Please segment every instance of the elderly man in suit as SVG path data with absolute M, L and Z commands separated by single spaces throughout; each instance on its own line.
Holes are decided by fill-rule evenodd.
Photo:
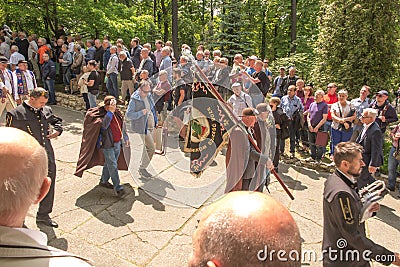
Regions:
M 257 112 L 250 108 L 245 108 L 242 113 L 242 121 L 244 124 L 246 131 L 240 127 L 236 127 L 230 134 L 230 138 L 226 155 L 226 171 L 227 181 L 225 190 L 225 194 L 232 191 L 262 191 L 265 179 L 265 171 L 261 166 L 267 166 L 267 168 L 272 169 L 273 165 L 268 156 L 258 152 L 254 146 L 249 141 L 248 136 L 250 136 L 257 144 L 257 138 L 255 134 L 254 127 L 257 120 L 256 115 Z M 256 166 L 260 166 L 258 170 Z
M 383 164 L 383 153 L 382 134 L 381 130 L 379 126 L 375 121 L 377 115 L 377 111 L 372 108 L 364 109 L 361 117 L 361 121 L 363 124 L 363 128 L 360 134 L 356 140 L 356 142 L 362 146 L 364 150 L 362 154 L 363 161 L 367 165 L 363 167 L 362 172 L 358 180 L 358 188 L 361 188 L 375 181 L 371 174 L 375 173 L 377 169 Z

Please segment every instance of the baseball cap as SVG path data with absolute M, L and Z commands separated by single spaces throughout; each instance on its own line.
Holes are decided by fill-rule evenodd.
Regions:
M 233 84 L 232 83 L 231 88 L 237 87 L 241 87 L 243 86 L 239 83 L 237 82 Z
M 384 95 L 388 96 L 389 95 L 387 91 L 386 90 L 382 90 L 378 92 L 377 91 L 376 95 Z

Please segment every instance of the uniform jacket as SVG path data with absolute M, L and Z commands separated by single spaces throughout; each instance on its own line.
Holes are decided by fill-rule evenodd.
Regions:
M 323 251 L 331 251 L 333 256 L 330 260 L 328 252 L 323 254 L 323 267 L 331 266 L 344 267 L 363 267 L 370 266 L 368 261 L 365 261 L 362 255 L 364 251 L 368 250 L 372 253 L 367 256 L 378 261 L 377 255 L 392 255 L 394 253 L 368 239 L 365 233 L 365 223 L 360 223 L 360 214 L 362 207 L 362 203 L 357 192 L 357 185 L 353 183 L 340 172 L 336 171 L 325 182 L 323 205 L 324 223 L 323 243 L 322 247 Z M 360 256 L 359 261 L 356 260 L 344 262 L 340 261 L 339 254 L 341 249 L 344 255 L 352 251 L 357 250 Z M 392 262 L 379 262 L 387 266 Z M 339 259 L 333 260 L 335 255 Z M 335 249 L 339 252 L 333 252 Z
M 98 165 L 103 166 L 104 164 L 104 156 L 100 149 L 97 145 L 97 141 L 99 136 L 104 117 L 107 113 L 104 107 L 95 107 L 88 110 L 84 120 L 84 127 L 79 157 L 77 164 L 76 170 L 74 176 L 82 177 L 84 171 Z M 118 160 L 118 170 L 128 170 L 127 162 L 129 162 L 130 149 L 125 149 L 124 153 L 120 153 Z M 122 121 L 122 114 L 116 109 L 115 115 Z
M 49 160 L 54 161 L 54 154 L 50 139 L 46 137 L 49 133 L 49 128 L 51 124 L 54 130 L 60 132 L 60 134 L 63 132 L 62 119 L 54 115 L 52 111 L 51 107 L 46 106 L 41 109 L 35 111 L 35 109 L 31 107 L 25 102 L 14 109 L 8 112 L 6 118 L 6 126 L 13 127 L 17 128 L 26 132 L 30 134 L 45 148 L 48 155 Z
M 20 231 L 9 227 L 0 226 L 0 266 L 5 267 L 41 267 L 45 266 L 52 267 L 70 267 L 68 266 L 85 267 L 92 266 L 89 260 L 79 256 L 48 246 L 40 244 L 33 239 L 31 237 Z M 30 231 L 36 231 L 35 229 Z

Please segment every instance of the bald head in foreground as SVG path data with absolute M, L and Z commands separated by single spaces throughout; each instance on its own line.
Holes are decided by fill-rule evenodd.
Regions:
M 31 205 L 39 203 L 46 195 L 49 190 L 51 183 L 51 179 L 47 177 L 48 167 L 48 161 L 45 149 L 29 134 L 16 128 L 6 127 L 0 127 L 0 211 L 0 266 L 16 266 L 21 267 L 30 266 L 91 266 L 85 259 L 51 247 L 47 246 L 47 238 L 45 234 L 40 231 L 22 228 L 27 213 Z
M 287 266 L 301 266 L 301 239 L 297 225 L 287 209 L 280 203 L 271 197 L 258 192 L 237 191 L 229 193 L 206 209 L 193 236 L 193 251 L 189 261 L 189 267 L 226 267 Z
M 32 136 L 25 132 L 14 128 L 2 127 L 0 130 L 0 171 L 0 225 L 11 227 L 22 227 L 26 213 L 32 204 L 37 204 L 47 193 L 50 187 L 51 181 L 47 176 L 47 167 L 48 165 L 46 152 Z

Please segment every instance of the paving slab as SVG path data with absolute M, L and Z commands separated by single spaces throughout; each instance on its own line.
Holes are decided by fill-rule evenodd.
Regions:
M 221 153 L 199 179 L 195 178 L 187 171 L 188 161 L 187 155 L 179 150 L 180 144 L 176 134 L 170 134 L 166 156 L 155 155 L 152 161 L 150 171 L 156 176 L 150 179 L 140 179 L 137 170 L 140 157 L 139 148 L 135 149 L 131 171 L 120 171 L 120 179 L 128 193 L 121 199 L 113 195 L 113 190 L 102 188 L 97 185 L 101 174 L 102 167 L 98 166 L 86 171 L 82 178 L 75 177 L 74 174 L 80 146 L 83 120 L 83 114 L 53 105 L 54 113 L 63 118 L 65 127 L 63 135 L 53 141 L 57 163 L 56 197 L 52 216 L 61 226 L 57 229 L 36 225 L 35 220 L 37 205 L 32 206 L 25 221 L 29 228 L 40 229 L 47 234 L 50 245 L 84 256 L 93 260 L 97 266 L 106 267 L 112 266 L 125 267 L 151 267 L 187 266 L 188 257 L 192 249 L 191 237 L 205 208 L 224 193 L 225 158 Z M 324 183 L 329 174 L 305 168 L 298 161 L 297 165 L 281 163 L 278 172 L 296 199 L 291 201 L 276 179 L 272 176 L 268 193 L 288 208 L 298 225 L 301 234 L 303 251 L 313 251 L 320 257 L 322 242 L 322 194 Z M 376 217 L 367 221 L 367 232 L 373 241 L 395 251 L 399 251 L 400 229 L 400 201 L 395 193 L 391 193 L 383 199 L 381 208 Z M 305 260 L 303 266 L 321 266 L 321 261 Z

